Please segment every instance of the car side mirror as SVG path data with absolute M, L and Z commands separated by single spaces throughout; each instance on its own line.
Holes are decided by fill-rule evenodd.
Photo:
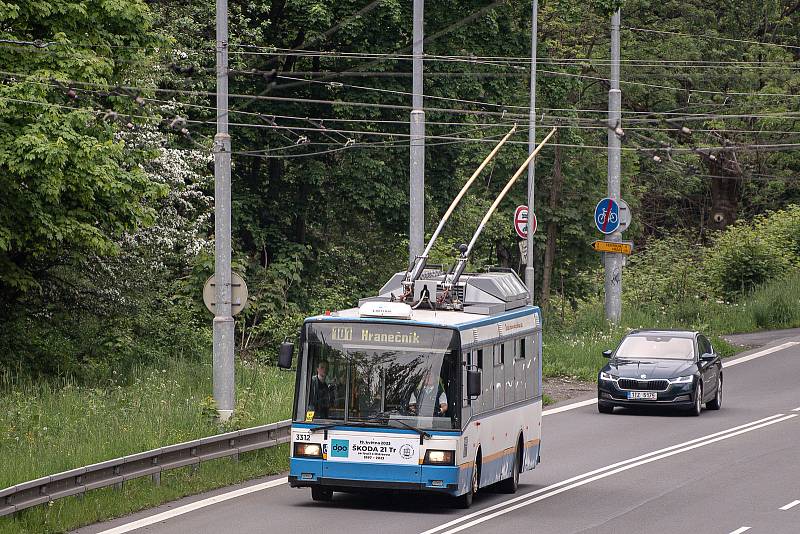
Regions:
M 609 349 L 602 351 L 602 355 L 606 358 L 610 358 L 613 352 L 613 351 Z
M 477 370 L 467 370 L 467 393 L 468 397 L 473 398 L 480 396 L 482 390 L 481 387 L 481 372 Z
M 706 362 L 707 363 L 712 361 L 715 359 L 715 355 L 711 353 L 705 353 L 700 357 L 700 361 L 702 362 Z
M 293 356 L 294 344 L 290 342 L 284 342 L 280 344 L 278 362 L 278 367 L 284 369 L 291 369 Z

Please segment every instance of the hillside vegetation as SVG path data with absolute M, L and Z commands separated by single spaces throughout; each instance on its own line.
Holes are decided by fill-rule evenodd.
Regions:
M 192 0 L 0 0 L 0 448 L 3 452 L 0 486 L 169 443 L 286 418 L 291 408 L 293 376 L 274 367 L 278 343 L 296 337 L 304 316 L 353 305 L 408 265 L 408 207 L 411 3 L 403 0 L 249 0 L 230 4 L 230 64 L 234 269 L 245 277 L 251 294 L 247 309 L 236 319 L 237 416 L 223 426 L 216 419 L 211 391 L 211 317 L 201 301 L 201 288 L 213 271 L 214 2 Z M 536 300 L 545 316 L 544 374 L 593 380 L 603 349 L 613 347 L 629 327 L 683 327 L 708 331 L 724 354 L 733 353 L 717 336 L 735 332 L 800 326 L 800 130 L 800 14 L 795 1 L 569 0 L 540 3 L 536 118 L 539 139 L 554 126 L 558 133 L 536 161 Z M 425 229 L 428 237 L 453 197 L 501 136 L 517 124 L 517 132 L 464 198 L 429 260 L 449 267 L 510 175 L 527 156 L 531 9 L 526 1 L 440 0 L 426 3 L 425 81 L 426 141 Z M 624 237 L 636 246 L 623 271 L 623 317 L 614 327 L 604 321 L 601 257 L 588 246 L 599 236 L 592 222 L 593 206 L 606 194 L 609 64 L 609 15 L 622 5 L 622 125 L 622 196 L 632 208 L 633 222 Z M 109 491 L 83 501 L 68 500 L 0 520 L 0 531 L 55 532 L 282 467 L 283 450 L 169 476 L 157 492 L 145 480 L 128 486 L 122 500 Z M 477 244 L 469 269 L 522 267 L 512 220 L 515 207 L 527 201 L 523 182 L 512 189 Z

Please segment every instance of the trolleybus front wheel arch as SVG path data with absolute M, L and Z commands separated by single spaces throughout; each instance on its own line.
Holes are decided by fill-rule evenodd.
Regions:
M 523 450 L 523 445 L 522 436 L 520 436 L 514 452 L 514 458 L 512 468 L 512 472 L 510 477 L 501 481 L 498 485 L 498 489 L 502 492 L 508 494 L 513 494 L 517 492 L 521 467 L 521 459 L 520 457 Z
M 477 454 L 476 459 L 472 468 L 469 489 L 466 493 L 455 498 L 456 500 L 456 504 L 459 508 L 466 509 L 470 508 L 473 502 L 474 496 L 478 491 L 481 467 L 481 452 L 479 447 Z

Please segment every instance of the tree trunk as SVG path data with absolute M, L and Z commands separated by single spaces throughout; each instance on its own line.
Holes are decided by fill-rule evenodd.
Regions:
M 560 194 L 563 184 L 563 178 L 561 166 L 561 149 L 557 144 L 555 148 L 553 172 L 553 178 L 549 200 L 549 211 L 550 219 L 547 225 L 547 236 L 540 304 L 543 308 L 548 305 L 552 278 L 552 274 L 558 234 L 558 225 L 552 218 L 558 208 Z M 556 136 L 556 143 L 558 143 Z
M 707 226 L 712 229 L 721 230 L 734 223 L 737 219 L 741 186 L 742 170 L 738 162 L 734 151 L 723 151 L 713 156 L 704 156 L 703 160 L 709 170 L 709 174 L 713 176 L 710 186 L 711 200 L 711 207 Z

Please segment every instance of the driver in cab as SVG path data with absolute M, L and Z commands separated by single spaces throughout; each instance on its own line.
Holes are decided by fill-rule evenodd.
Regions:
M 309 395 L 308 410 L 314 412 L 314 418 L 328 418 L 330 409 L 334 403 L 336 388 L 334 384 L 329 384 L 327 380 L 328 368 L 328 362 L 322 359 L 318 364 L 315 376 L 311 379 L 311 387 Z
M 448 409 L 448 401 L 447 396 L 441 383 L 437 378 L 434 373 L 427 373 L 422 383 L 411 393 L 408 404 L 408 411 L 412 414 L 428 417 L 432 415 L 435 417 L 445 417 Z

